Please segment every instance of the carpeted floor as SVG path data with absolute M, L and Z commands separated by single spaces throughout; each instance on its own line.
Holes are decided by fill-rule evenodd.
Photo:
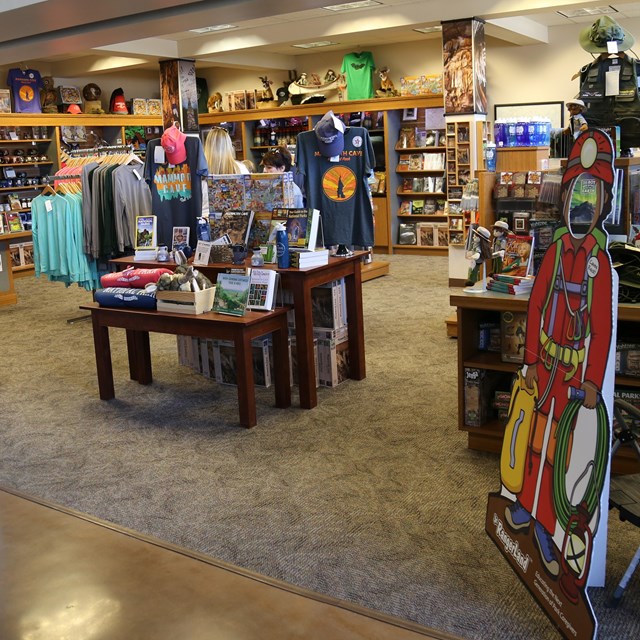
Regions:
M 276 578 L 471 639 L 551 639 L 559 636 L 483 532 L 487 494 L 498 488 L 498 457 L 467 450 L 466 435 L 456 429 L 456 341 L 445 338 L 445 319 L 451 314 L 446 257 L 385 256 L 391 263 L 391 275 L 364 284 L 367 379 L 319 391 L 319 406 L 310 412 L 295 408 L 275 410 L 271 390 L 257 390 L 258 426 L 250 431 L 237 427 L 236 388 L 220 386 L 177 365 L 175 337 L 151 335 L 155 384 L 145 388 L 129 380 L 123 331 L 111 331 L 117 399 L 105 403 L 98 398 L 90 323 L 67 324 L 66 319 L 80 315 L 77 305 L 90 300 L 90 293 L 29 277 L 17 281 L 19 304 L 0 308 L 3 372 L 0 382 L 0 483 Z M 605 602 L 640 543 L 640 532 L 611 513 L 607 588 L 591 590 L 602 638 L 640 638 L 640 583 L 635 575 L 618 610 L 606 609 Z

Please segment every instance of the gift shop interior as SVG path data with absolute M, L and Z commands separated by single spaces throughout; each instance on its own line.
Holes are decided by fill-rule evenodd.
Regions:
M 18 0 L 0 4 L 0 321 L 2 331 L 0 517 L 2 639 L 212 638 L 469 639 L 640 638 L 640 272 L 640 2 L 462 1 L 369 0 L 331 4 L 317 0 L 291 2 Z

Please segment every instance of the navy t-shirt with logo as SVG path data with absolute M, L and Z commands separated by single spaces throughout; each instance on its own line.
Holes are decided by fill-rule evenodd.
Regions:
M 42 86 L 42 80 L 40 74 L 37 70 L 29 69 L 11 68 L 8 73 L 7 82 L 12 94 L 14 112 L 19 113 L 41 113 L 40 89 Z
M 344 149 L 337 162 L 332 162 L 321 154 L 318 148 L 316 133 L 312 131 L 303 132 L 297 136 L 296 163 L 297 170 L 303 174 L 308 207 L 317 209 L 321 212 L 325 245 L 329 246 L 341 244 L 363 246 L 372 246 L 374 242 L 373 213 L 368 178 L 373 172 L 375 160 L 373 148 L 367 128 L 359 127 L 348 127 L 344 134 Z

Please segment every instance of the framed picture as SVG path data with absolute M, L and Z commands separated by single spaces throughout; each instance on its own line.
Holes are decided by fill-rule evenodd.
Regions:
M 11 113 L 11 106 L 10 89 L 0 89 L 0 113 Z
M 417 121 L 418 117 L 418 109 L 416 108 L 410 108 L 408 109 L 404 109 L 403 112 L 403 120 L 406 121 Z
M 565 110 L 563 101 L 553 101 L 551 102 L 541 102 L 502 104 L 494 106 L 494 119 L 514 118 L 518 119 L 534 115 L 550 119 L 552 128 L 564 128 L 564 114 Z

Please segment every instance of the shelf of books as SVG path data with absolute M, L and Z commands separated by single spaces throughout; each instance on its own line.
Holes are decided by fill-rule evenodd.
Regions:
M 458 428 L 468 433 L 468 448 L 494 452 L 500 452 L 509 406 L 511 385 L 515 374 L 523 364 L 528 295 L 507 295 L 489 291 L 479 294 L 460 293 L 451 296 L 450 303 L 457 308 L 458 348 Z M 618 308 L 616 359 L 615 396 L 640 407 L 640 341 L 637 337 L 640 310 L 637 305 L 621 304 Z M 640 468 L 635 451 L 630 447 L 622 447 L 613 459 L 613 471 L 619 473 L 639 472 Z

